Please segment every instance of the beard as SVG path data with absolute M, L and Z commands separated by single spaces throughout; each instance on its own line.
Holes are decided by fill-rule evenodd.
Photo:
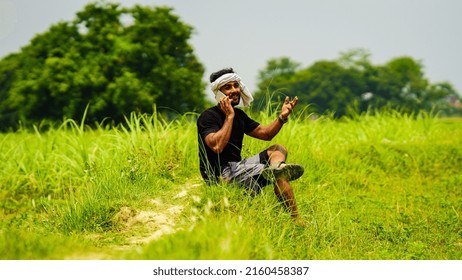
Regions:
M 230 96 L 229 95 L 229 99 L 231 99 L 231 104 L 233 107 L 238 105 L 240 102 L 240 93 L 236 93 L 238 94 L 234 94 Z

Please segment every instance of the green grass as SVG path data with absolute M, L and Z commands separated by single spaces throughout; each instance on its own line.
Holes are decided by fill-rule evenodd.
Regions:
M 462 122 L 457 119 L 441 119 L 427 115 L 407 116 L 391 112 L 338 120 L 322 117 L 315 121 L 295 116 L 270 143 L 246 138 L 243 152 L 245 156 L 254 154 L 274 143 L 284 144 L 289 149 L 289 161 L 305 165 L 305 175 L 292 183 L 299 208 L 307 224 L 305 228 L 295 225 L 275 197 L 271 185 L 254 199 L 234 185 L 204 186 L 198 171 L 198 157 L 195 115 L 186 115 L 174 121 L 166 121 L 156 116 L 131 115 L 124 127 L 108 128 L 101 125 L 92 129 L 71 121 L 43 132 L 39 128 L 0 135 L 0 255 L 2 259 L 318 259 L 322 260 L 339 259 L 462 259 Z M 263 123 L 273 120 L 276 115 L 265 113 L 253 116 Z

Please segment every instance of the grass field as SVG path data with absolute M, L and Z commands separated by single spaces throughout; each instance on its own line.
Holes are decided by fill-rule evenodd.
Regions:
M 361 260 L 366 259 L 389 260 L 428 259 L 435 260 L 462 260 L 462 121 L 458 119 L 441 119 L 423 114 L 412 117 L 391 112 L 373 116 L 367 115 L 338 120 L 322 117 L 315 121 L 299 117 L 292 119 L 271 143 L 246 138 L 243 152 L 244 156 L 256 153 L 273 143 L 283 144 L 289 149 L 289 161 L 305 165 L 305 175 L 292 183 L 300 211 L 307 225 L 303 228 L 294 224 L 289 215 L 277 201 L 270 186 L 254 199 L 242 190 L 232 185 L 204 186 L 198 171 L 198 153 L 195 118 L 193 114 L 168 122 L 154 115 L 130 116 L 124 128 L 108 128 L 102 125 L 92 129 L 69 120 L 60 126 L 0 134 L 0 255 L 2 259 L 271 259 Z M 253 116 L 264 124 L 272 120 L 275 116 L 262 114 Z

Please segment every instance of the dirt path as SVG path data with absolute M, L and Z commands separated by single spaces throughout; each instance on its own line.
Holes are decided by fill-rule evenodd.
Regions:
M 116 216 L 116 218 L 120 219 L 126 231 L 138 232 L 139 234 L 133 236 L 128 239 L 129 243 L 134 245 L 145 244 L 157 239 L 166 234 L 171 234 L 182 228 L 178 225 L 181 215 L 191 199 L 189 198 L 200 185 L 199 183 L 188 182 L 188 183 L 180 187 L 180 190 L 171 198 L 158 198 L 150 200 L 150 205 L 149 209 L 141 210 L 126 209 L 127 207 L 122 208 Z
M 193 181 L 183 185 L 179 185 L 175 195 L 172 197 L 167 197 L 151 199 L 146 209 L 134 209 L 130 207 L 122 207 L 114 217 L 114 221 L 121 227 L 121 236 L 127 237 L 124 245 L 111 246 L 110 251 L 127 252 L 136 248 L 136 246 L 141 246 L 159 238 L 165 235 L 174 233 L 179 230 L 183 230 L 180 224 L 182 212 L 187 208 L 198 189 L 201 184 Z M 72 255 L 66 259 L 112 259 L 114 256 L 110 253 L 105 253 L 104 249 L 100 252 L 90 252 L 84 255 Z M 104 236 L 99 235 L 91 238 L 100 239 L 104 239 Z

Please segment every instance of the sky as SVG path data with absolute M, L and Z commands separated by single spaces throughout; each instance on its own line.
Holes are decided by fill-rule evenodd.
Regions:
M 119 0 L 115 2 L 127 7 L 131 7 L 136 4 L 154 6 L 169 6 L 180 19 L 194 28 L 194 33 L 190 41 L 198 58 L 205 67 L 204 81 L 214 71 L 227 67 L 233 67 L 251 91 L 256 90 L 259 71 L 265 68 L 267 61 L 274 58 L 287 57 L 301 64 L 302 69 L 308 67 L 317 61 L 337 59 L 341 53 L 360 48 L 369 51 L 372 63 L 379 65 L 401 56 L 409 56 L 421 62 L 427 79 L 432 83 L 449 81 L 462 96 L 462 0 L 324 0 L 320 1 L 308 0 L 235 0 L 231 1 L 215 0 Z M 61 21 L 72 21 L 77 13 L 91 0 L 0 0 L 0 58 L 13 52 L 17 52 L 35 36 L 48 30 L 51 25 Z M 213 95 L 209 89 L 209 97 Z

